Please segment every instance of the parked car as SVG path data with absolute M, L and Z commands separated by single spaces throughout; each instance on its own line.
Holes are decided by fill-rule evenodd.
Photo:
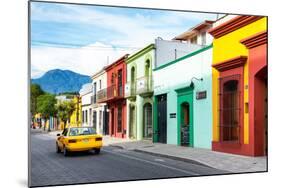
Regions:
M 68 156 L 69 152 L 83 151 L 87 151 L 94 150 L 96 154 L 99 154 L 102 147 L 102 136 L 97 134 L 94 128 L 92 127 L 72 127 L 68 128 L 65 128 L 62 133 L 63 134 L 57 134 L 56 147 L 56 152 L 59 153 L 63 152 L 64 156 Z

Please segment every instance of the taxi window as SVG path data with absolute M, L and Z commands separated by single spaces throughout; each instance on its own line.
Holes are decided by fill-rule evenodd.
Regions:
M 64 129 L 64 130 L 62 134 L 63 136 L 67 136 L 68 128 Z

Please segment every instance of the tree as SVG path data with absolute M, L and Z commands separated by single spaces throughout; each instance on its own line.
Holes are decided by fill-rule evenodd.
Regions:
M 55 104 L 56 106 L 57 101 L 54 95 L 50 94 L 42 94 L 44 95 L 40 95 L 37 99 L 37 111 L 42 114 L 40 115 L 44 118 L 43 119 L 47 120 L 51 117 L 49 116 L 54 116 L 56 114 L 57 110 Z M 44 131 L 46 127 L 46 122 L 44 125 Z
M 40 85 L 36 84 L 31 84 L 31 88 L 30 92 L 31 96 L 31 114 L 33 115 L 37 113 L 37 99 L 39 96 L 44 94 L 44 92 L 41 88 Z
M 72 100 L 70 101 L 62 101 L 57 104 L 58 117 L 64 122 L 64 126 L 63 129 L 64 129 L 67 122 L 70 118 L 71 114 L 74 112 L 75 108 L 75 104 Z

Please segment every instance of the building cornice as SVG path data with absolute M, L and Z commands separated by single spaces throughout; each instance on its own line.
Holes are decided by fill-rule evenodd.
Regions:
M 122 56 L 122 57 L 115 61 L 111 64 L 106 67 L 105 66 L 105 71 L 108 71 L 114 67 L 120 64 L 121 63 L 125 62 L 129 55 L 130 54 L 126 54 Z
M 238 16 L 224 23 L 220 24 L 220 25 L 209 30 L 208 31 L 213 37 L 217 39 L 240 28 L 256 21 L 264 17 L 262 16 L 247 16 L 243 15 L 245 16 Z
M 236 68 L 244 65 L 245 64 L 247 60 L 247 56 L 237 56 L 239 57 L 232 58 L 225 61 L 214 64 L 211 66 L 221 72 L 224 71 Z
M 128 64 L 141 56 L 153 49 L 155 49 L 155 45 L 153 44 L 151 44 L 147 46 L 134 54 L 133 55 L 128 57 L 126 61 L 127 65 Z
M 177 59 L 162 65 L 158 67 L 153 69 L 153 71 L 157 71 L 169 66 L 176 63 L 188 58 L 189 58 L 196 55 L 201 53 L 213 47 L 213 44 L 209 45 L 196 51 L 190 53 Z
M 91 76 L 92 80 L 96 79 L 97 78 L 105 73 L 106 73 L 104 68 L 102 68 L 102 69 L 93 75 Z
M 265 44 L 267 44 L 267 31 L 264 31 L 260 32 L 256 34 L 246 38 L 240 41 L 240 43 L 244 44 L 248 49 L 249 49 Z

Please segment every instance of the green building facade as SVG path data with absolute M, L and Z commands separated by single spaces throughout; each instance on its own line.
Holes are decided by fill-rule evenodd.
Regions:
M 154 83 L 153 111 L 154 117 L 153 129 L 154 129 L 153 141 L 158 142 L 183 146 L 203 148 L 211 149 L 212 131 L 212 71 L 211 67 L 212 59 L 212 45 L 209 45 L 175 60 L 153 69 Z
M 152 69 L 154 68 L 155 54 L 155 48 L 154 44 L 150 44 L 141 50 L 129 56 L 126 62 L 127 66 L 127 81 L 125 87 L 125 96 L 127 99 L 127 124 L 128 138 L 133 139 L 139 140 L 146 139 L 152 139 L 153 131 L 153 88 Z

